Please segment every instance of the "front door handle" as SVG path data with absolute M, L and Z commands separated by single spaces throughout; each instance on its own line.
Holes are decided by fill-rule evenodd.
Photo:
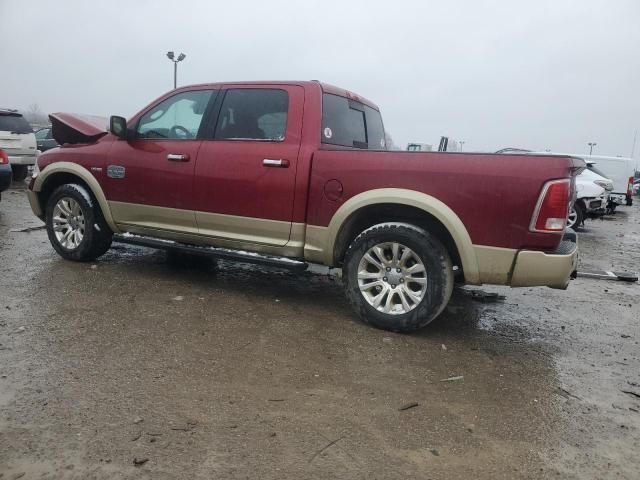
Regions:
M 288 168 L 289 166 L 289 161 L 285 159 L 263 159 L 263 166 L 269 167 L 282 168 Z
M 167 155 L 167 160 L 172 161 L 181 162 L 185 162 L 189 161 L 189 157 L 190 158 L 188 154 L 171 154 L 171 153 Z

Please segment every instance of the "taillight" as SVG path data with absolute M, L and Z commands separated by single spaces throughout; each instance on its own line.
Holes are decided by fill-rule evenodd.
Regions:
M 4 150 L 0 150 L 0 164 L 7 164 L 9 163 L 8 156 Z
M 634 177 L 632 176 L 633 177 L 629 177 L 628 182 L 627 195 L 631 196 L 633 192 Z
M 560 232 L 564 230 L 566 225 L 568 215 L 570 200 L 570 191 L 571 180 L 568 179 L 548 181 L 543 188 L 532 217 L 530 228 L 531 231 L 540 232 Z

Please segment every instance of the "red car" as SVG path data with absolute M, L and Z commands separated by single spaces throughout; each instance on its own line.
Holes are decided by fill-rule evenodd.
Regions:
M 455 283 L 566 287 L 577 262 L 576 237 L 564 231 L 576 173 L 585 167 L 584 161 L 566 156 L 507 155 L 386 151 L 383 122 L 376 105 L 354 93 L 314 81 L 207 84 L 184 87 L 165 94 L 128 120 L 111 116 L 109 132 L 95 119 L 64 114 L 51 115 L 53 136 L 62 146 L 42 154 L 28 194 L 34 214 L 46 221 L 50 243 L 63 258 L 81 261 L 93 260 L 107 251 L 113 239 L 159 247 L 188 249 L 251 261 L 302 268 L 311 262 L 342 268 L 347 297 L 363 320 L 377 327 L 398 331 L 413 331 L 432 321 L 446 306 Z

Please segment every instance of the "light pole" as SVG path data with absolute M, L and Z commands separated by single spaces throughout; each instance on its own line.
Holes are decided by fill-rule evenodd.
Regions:
M 463 150 L 463 147 L 466 142 L 467 141 L 461 141 L 463 140 L 459 141 L 460 147 L 460 152 L 464 151 Z
M 175 60 L 174 57 L 174 51 L 170 51 L 165 55 L 173 62 L 174 66 L 174 89 L 178 88 L 177 87 L 177 66 L 178 62 L 183 61 L 186 56 L 185 54 L 181 53 L 179 55 Z
M 590 147 L 590 151 L 589 155 L 591 156 L 592 154 L 593 147 L 597 145 L 597 143 L 595 142 L 588 142 L 588 146 Z

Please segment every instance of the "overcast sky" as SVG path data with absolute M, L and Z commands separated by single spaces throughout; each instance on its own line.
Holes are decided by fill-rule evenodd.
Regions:
M 437 144 L 441 134 L 466 141 L 465 150 L 492 150 L 509 146 L 564 152 L 584 152 L 588 141 L 598 142 L 594 153 L 629 156 L 635 130 L 640 128 L 640 0 L 425 1 L 269 0 L 247 2 L 118 0 L 101 1 L 65 0 L 0 0 L 0 66 L 0 106 L 24 108 L 35 102 L 46 112 L 65 111 L 103 115 L 118 114 L 129 116 L 172 87 L 172 65 L 164 54 L 170 49 L 188 55 L 179 67 L 179 85 L 228 80 L 289 79 L 319 79 L 354 91 L 379 104 L 388 131 L 401 147 L 410 141 Z M 640 157 L 640 137 L 634 155 Z

